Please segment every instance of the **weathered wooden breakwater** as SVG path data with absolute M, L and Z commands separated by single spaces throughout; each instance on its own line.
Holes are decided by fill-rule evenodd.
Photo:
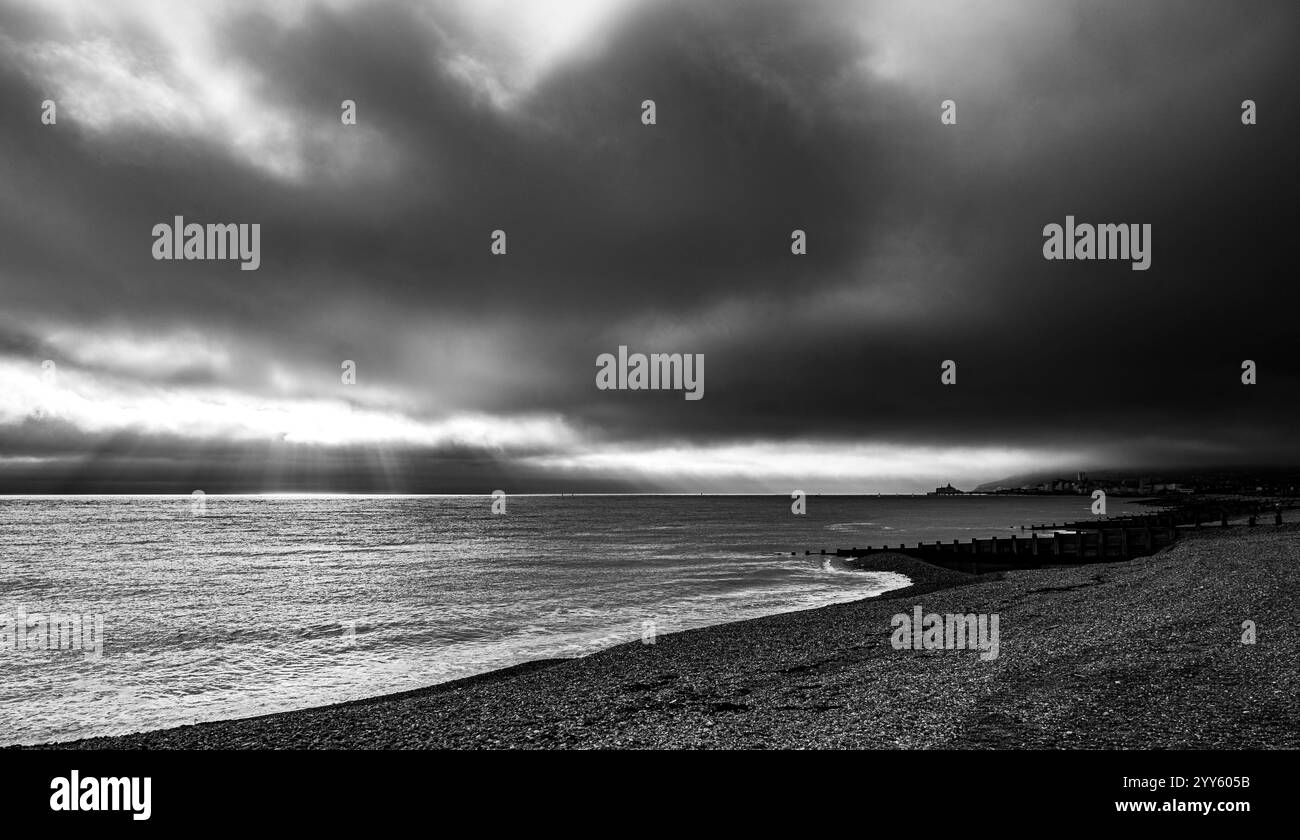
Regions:
M 1011 536 L 973 539 L 966 541 L 919 543 L 913 546 L 873 546 L 836 549 L 834 555 L 841 557 L 864 557 L 885 552 L 902 553 L 942 567 L 974 573 L 1055 565 L 1070 565 L 1128 559 L 1153 553 L 1175 541 L 1178 529 L 1168 526 L 1144 526 L 1138 527 L 1115 527 L 1046 534 L 1033 533 L 1030 537 Z
M 1226 526 L 1231 518 L 1246 516 L 1249 525 L 1256 525 L 1261 519 L 1259 505 L 1236 505 L 1211 508 L 1188 508 L 1145 515 L 1095 519 L 1050 526 L 1031 526 L 1029 536 L 990 537 L 961 541 L 890 545 L 834 549 L 834 556 L 859 558 L 888 552 L 904 554 L 943 567 L 966 572 L 977 573 L 1058 565 L 1072 565 L 1125 560 L 1152 554 L 1177 540 L 1180 528 L 1199 528 L 1206 520 Z M 1281 523 L 1281 507 L 1271 510 L 1275 523 Z M 1055 527 L 1056 532 L 1043 534 L 1037 531 Z

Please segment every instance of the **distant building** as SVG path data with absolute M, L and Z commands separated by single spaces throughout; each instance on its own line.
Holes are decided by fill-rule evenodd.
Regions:
M 943 495 L 962 495 L 964 492 L 954 488 L 950 483 L 943 487 L 939 487 L 934 491 L 926 495 L 936 496 Z

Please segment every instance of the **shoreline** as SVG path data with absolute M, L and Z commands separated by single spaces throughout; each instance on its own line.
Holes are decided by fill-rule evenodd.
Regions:
M 855 601 L 660 635 L 653 646 L 629 641 L 580 658 L 535 660 L 427 687 L 318 707 L 114 736 L 4 747 L 8 749 L 557 748 L 981 747 L 1010 748 L 1300 748 L 1300 716 L 1293 594 L 1300 585 L 1300 524 L 1191 533 L 1160 554 L 1129 561 L 973 575 L 943 569 L 897 554 L 853 564 L 866 571 L 895 571 L 910 577 L 912 585 Z M 890 643 L 891 615 L 910 613 L 915 605 L 936 613 L 1000 613 L 1001 654 L 986 662 L 973 650 L 896 650 Z M 1256 645 L 1241 642 L 1243 620 L 1254 620 L 1259 634 Z

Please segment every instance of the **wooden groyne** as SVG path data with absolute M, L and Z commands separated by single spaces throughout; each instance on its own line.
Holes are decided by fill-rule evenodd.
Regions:
M 1049 526 L 1032 526 L 1030 536 L 990 537 L 961 541 L 873 546 L 834 549 L 833 556 L 859 558 L 888 552 L 904 554 L 941 567 L 972 573 L 978 573 L 1059 565 L 1076 565 L 1127 560 L 1152 554 L 1177 541 L 1180 528 L 1200 528 L 1203 522 L 1216 520 L 1225 527 L 1229 519 L 1247 515 L 1249 525 L 1256 525 L 1261 519 L 1259 506 L 1244 506 L 1186 509 L 1135 516 L 1095 519 Z M 1281 507 L 1271 508 L 1275 524 L 1281 524 Z M 1053 533 L 1038 533 L 1049 528 L 1056 529 Z
M 974 573 L 1055 565 L 1074 565 L 1094 562 L 1117 561 L 1150 554 L 1173 543 L 1177 537 L 1177 529 L 1167 526 L 1100 528 L 1064 533 L 1043 534 L 1035 533 L 1028 537 L 1003 537 L 981 538 L 964 541 L 921 543 L 909 547 L 903 544 L 836 549 L 834 555 L 841 557 L 865 557 L 886 552 L 901 553 L 942 567 Z

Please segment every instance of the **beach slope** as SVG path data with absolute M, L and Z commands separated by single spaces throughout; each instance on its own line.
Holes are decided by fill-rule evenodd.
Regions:
M 60 748 L 891 748 L 1297 748 L 1300 739 L 1300 525 L 1214 529 L 1188 536 L 1166 552 L 1136 561 L 969 577 L 897 557 L 871 563 L 908 574 L 917 584 L 879 598 L 661 636 L 653 646 L 635 641 L 579 659 L 539 662 L 423 690 L 334 706 L 49 746 Z M 999 656 L 986 662 L 975 650 L 898 650 L 891 643 L 893 615 L 910 614 L 917 605 L 926 613 L 999 614 Z M 1245 621 L 1254 622 L 1255 642 L 1243 643 Z

